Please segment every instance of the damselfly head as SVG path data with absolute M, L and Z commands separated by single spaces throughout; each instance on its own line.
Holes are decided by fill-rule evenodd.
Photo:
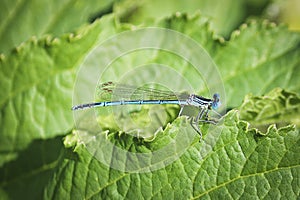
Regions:
M 213 108 L 215 110 L 219 108 L 221 105 L 220 99 L 220 95 L 216 93 L 213 95 L 212 109 Z

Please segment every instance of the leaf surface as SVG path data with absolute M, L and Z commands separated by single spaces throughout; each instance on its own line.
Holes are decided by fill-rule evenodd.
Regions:
M 296 198 L 299 194 L 299 182 L 295 181 L 299 176 L 299 166 L 300 160 L 297 155 L 300 139 L 299 131 L 292 126 L 288 126 L 279 130 L 271 126 L 265 136 L 258 135 L 254 129 L 249 130 L 246 122 L 240 121 L 236 111 L 232 111 L 225 116 L 223 123 L 217 127 L 220 132 L 219 137 L 213 138 L 205 133 L 206 127 L 202 128 L 205 140 L 199 143 L 195 140 L 178 160 L 164 168 L 147 173 L 126 173 L 111 169 L 100 163 L 87 152 L 83 146 L 77 146 L 75 152 L 79 156 L 79 160 L 64 159 L 61 167 L 59 167 L 46 189 L 46 198 L 53 198 L 66 197 L 71 198 L 79 195 L 82 198 L 132 198 L 136 197 L 143 198 L 156 198 L 160 199 L 171 198 L 219 198 L 223 197 L 230 198 L 247 198 L 255 196 L 259 198 L 271 198 L 280 196 L 284 198 Z M 110 141 L 130 151 L 145 152 L 165 141 L 172 135 L 180 134 L 167 129 L 164 133 L 160 132 L 160 139 L 156 139 L 150 143 L 145 142 L 142 147 L 128 135 L 109 135 Z M 182 126 L 179 119 L 174 122 L 172 126 Z M 69 185 L 66 193 L 63 185 Z
M 242 25 L 239 30 L 233 33 L 231 40 L 215 55 L 213 56 L 218 66 L 223 79 L 226 92 L 227 103 L 229 108 L 239 106 L 243 97 L 250 92 L 256 95 L 260 95 L 265 94 L 276 87 L 284 88 L 288 90 L 295 91 L 298 95 L 300 92 L 300 83 L 299 79 L 300 67 L 299 63 L 300 51 L 299 45 L 300 41 L 300 37 L 299 33 L 289 32 L 285 26 L 276 26 L 275 24 L 264 21 L 253 21 L 248 24 Z
M 112 17 L 95 24 L 84 30 L 80 30 L 75 34 L 68 34 L 60 38 L 45 37 L 44 39 L 38 40 L 34 39 L 20 46 L 12 53 L 7 56 L 1 57 L 0 64 L 0 87 L 1 91 L 0 98 L 0 106 L 1 112 L 0 123 L 1 131 L 0 140 L 1 164 L 5 160 L 14 158 L 18 150 L 22 149 L 35 139 L 45 139 L 64 134 L 72 129 L 73 125 L 73 119 L 71 110 L 73 85 L 76 77 L 76 69 L 88 51 L 98 41 L 99 33 L 104 39 L 116 31 L 113 24 L 110 29 L 103 30 L 102 25 L 107 26 L 107 22 L 114 24 Z
M 296 124 L 299 128 L 299 122 L 300 100 L 297 94 L 286 91 L 280 88 L 276 88 L 263 96 L 259 96 L 247 95 L 245 98 L 243 103 L 239 109 L 240 111 L 241 118 L 250 122 L 254 126 L 258 126 L 263 125 L 265 126 L 269 124 L 276 124 L 279 126 L 283 126 L 289 124 Z

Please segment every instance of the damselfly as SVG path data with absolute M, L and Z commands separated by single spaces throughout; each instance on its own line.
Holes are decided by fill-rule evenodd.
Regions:
M 136 87 L 128 85 L 122 84 L 115 84 L 112 82 L 107 82 L 99 86 L 100 96 L 104 96 L 108 94 L 109 96 L 113 96 L 117 98 L 117 100 L 102 101 L 96 102 L 77 105 L 72 107 L 72 110 L 79 110 L 89 108 L 110 106 L 127 105 L 132 105 L 161 104 L 176 104 L 181 107 L 178 116 L 181 116 L 184 106 L 191 106 L 195 107 L 199 109 L 198 113 L 196 117 L 191 117 L 190 120 L 191 125 L 199 134 L 202 139 L 202 134 L 199 128 L 199 123 L 202 122 L 212 123 L 214 124 L 217 122 L 214 120 L 208 120 L 208 112 L 211 110 L 218 114 L 215 110 L 221 105 L 220 98 L 219 94 L 214 94 L 212 99 L 205 98 L 201 96 L 195 94 L 179 93 L 173 93 L 169 91 L 160 90 L 147 87 Z

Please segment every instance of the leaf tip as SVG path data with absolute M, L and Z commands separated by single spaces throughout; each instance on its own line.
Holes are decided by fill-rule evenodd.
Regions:
M 35 45 L 39 44 L 38 43 L 38 38 L 36 36 L 32 36 L 29 40 L 29 42 L 30 42 Z
M 247 23 L 243 23 L 242 25 L 241 23 L 240 30 L 245 30 L 248 26 L 248 24 Z
M 74 33 L 70 33 L 68 36 L 68 40 L 71 42 L 75 40 L 76 40 L 76 35 Z
M 14 51 L 19 54 L 19 53 L 23 52 L 22 51 L 25 47 L 25 42 L 20 43 L 17 47 L 15 47 Z
M 239 36 L 241 32 L 240 30 L 236 30 L 232 32 L 231 37 L 231 38 L 235 38 Z
M 175 17 L 180 18 L 182 15 L 182 13 L 178 11 L 175 13 Z
M 45 38 L 45 42 L 47 46 L 56 45 L 60 44 L 60 39 L 55 37 L 53 37 L 50 35 L 49 35 Z
M 6 58 L 4 54 L 1 53 L 0 56 L 0 60 L 2 63 L 5 59 Z

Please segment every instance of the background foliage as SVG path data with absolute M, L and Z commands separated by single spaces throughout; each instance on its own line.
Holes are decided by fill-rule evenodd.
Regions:
M 283 198 L 296 199 L 300 192 L 300 155 L 299 115 L 300 103 L 300 34 L 294 30 L 299 30 L 299 9 L 299 4 L 297 0 L 283 1 L 227 0 L 221 1 L 159 1 L 139 0 L 72 1 L 4 0 L 0 9 L 0 128 L 0 199 L 41 198 L 96 198 L 160 199 L 171 198 L 259 198 Z M 71 112 L 73 87 L 78 68 L 89 51 L 98 43 L 117 33 L 134 28 L 150 26 L 164 27 L 184 33 L 198 42 L 207 50 L 217 65 L 223 79 L 227 97 L 227 106 L 232 110 L 225 115 L 222 124 L 218 126 L 222 131 L 217 143 L 209 154 L 199 160 L 199 152 L 207 146 L 195 140 L 179 159 L 165 168 L 149 173 L 126 173 L 111 169 L 98 162 L 78 141 L 75 134 L 73 117 Z M 185 118 L 172 119 L 173 122 L 160 131 L 152 141 L 137 141 L 126 133 L 110 132 L 108 140 L 131 151 L 141 152 L 154 149 L 179 134 L 178 130 Z M 172 56 L 158 53 L 150 60 L 187 69 L 185 65 Z M 202 125 L 203 137 L 208 137 L 207 133 L 208 125 Z M 171 116 L 176 116 L 177 109 L 171 109 Z M 135 57 L 129 57 L 129 62 L 133 61 Z M 203 92 L 203 88 L 198 88 L 199 93 Z M 284 21 L 288 26 L 279 24 Z

